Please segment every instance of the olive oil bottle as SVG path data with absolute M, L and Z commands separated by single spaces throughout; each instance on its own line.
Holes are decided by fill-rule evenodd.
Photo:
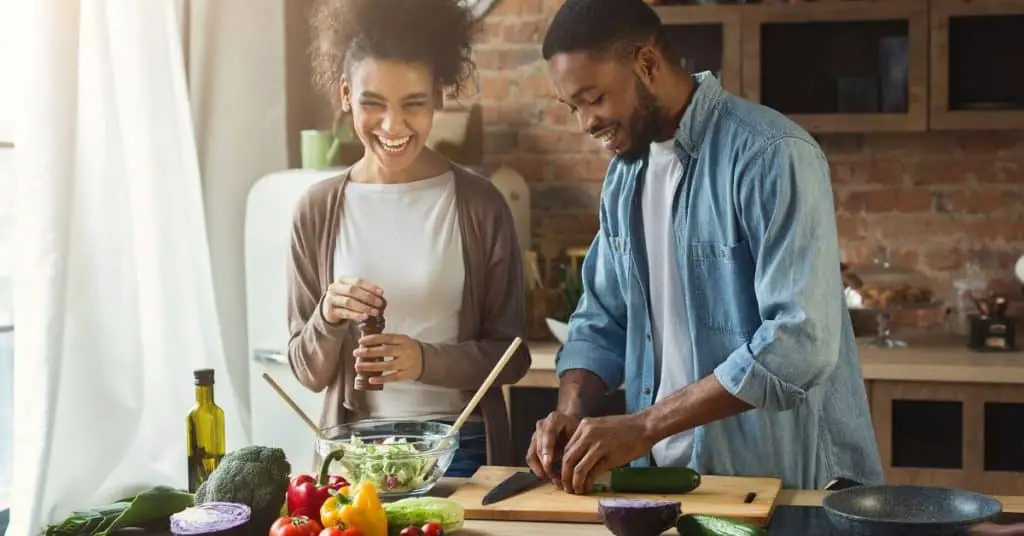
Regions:
M 188 413 L 186 420 L 186 435 L 188 459 L 188 490 L 193 493 L 208 477 L 218 465 L 225 453 L 225 433 L 224 414 L 222 408 L 216 405 L 214 398 L 214 370 L 210 369 L 194 370 L 195 390 L 195 404 Z

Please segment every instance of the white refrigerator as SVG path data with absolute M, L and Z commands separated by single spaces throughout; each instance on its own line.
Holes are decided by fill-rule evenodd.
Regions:
M 313 436 L 310 430 L 261 377 L 267 372 L 315 422 L 319 421 L 324 393 L 314 393 L 299 383 L 291 372 L 286 356 L 288 337 L 286 309 L 286 261 L 290 246 L 293 213 L 298 200 L 312 184 L 336 175 L 338 170 L 313 171 L 309 170 L 288 170 L 270 174 L 259 179 L 250 190 L 247 200 L 244 235 L 248 340 L 253 444 L 283 448 L 295 472 L 312 470 Z

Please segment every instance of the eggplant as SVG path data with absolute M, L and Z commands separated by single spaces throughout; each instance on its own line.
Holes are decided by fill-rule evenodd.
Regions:
M 176 536 L 232 536 L 244 534 L 251 517 L 251 509 L 247 504 L 224 502 L 209 502 L 188 508 L 172 515 L 170 519 L 170 532 Z
M 670 528 L 674 527 L 681 514 L 681 503 L 672 501 L 661 501 L 617 498 L 608 498 L 599 500 L 599 513 L 603 523 L 615 536 L 658 536 Z

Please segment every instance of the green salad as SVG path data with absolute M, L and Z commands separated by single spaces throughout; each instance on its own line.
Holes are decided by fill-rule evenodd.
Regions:
M 347 444 L 343 446 L 345 454 L 339 461 L 345 469 L 345 478 L 351 482 L 370 481 L 380 491 L 386 493 L 400 493 L 417 489 L 425 485 L 427 475 L 421 475 L 429 459 L 412 444 L 404 438 L 389 437 L 380 442 L 368 442 L 353 436 Z

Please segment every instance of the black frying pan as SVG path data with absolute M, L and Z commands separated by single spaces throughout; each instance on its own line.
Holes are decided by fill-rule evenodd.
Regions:
M 895 485 L 857 486 L 830 493 L 823 501 L 823 507 L 836 529 L 843 534 L 850 536 L 949 536 L 967 534 L 972 527 L 998 516 L 1002 510 L 1002 504 L 992 497 L 967 491 L 935 487 Z

